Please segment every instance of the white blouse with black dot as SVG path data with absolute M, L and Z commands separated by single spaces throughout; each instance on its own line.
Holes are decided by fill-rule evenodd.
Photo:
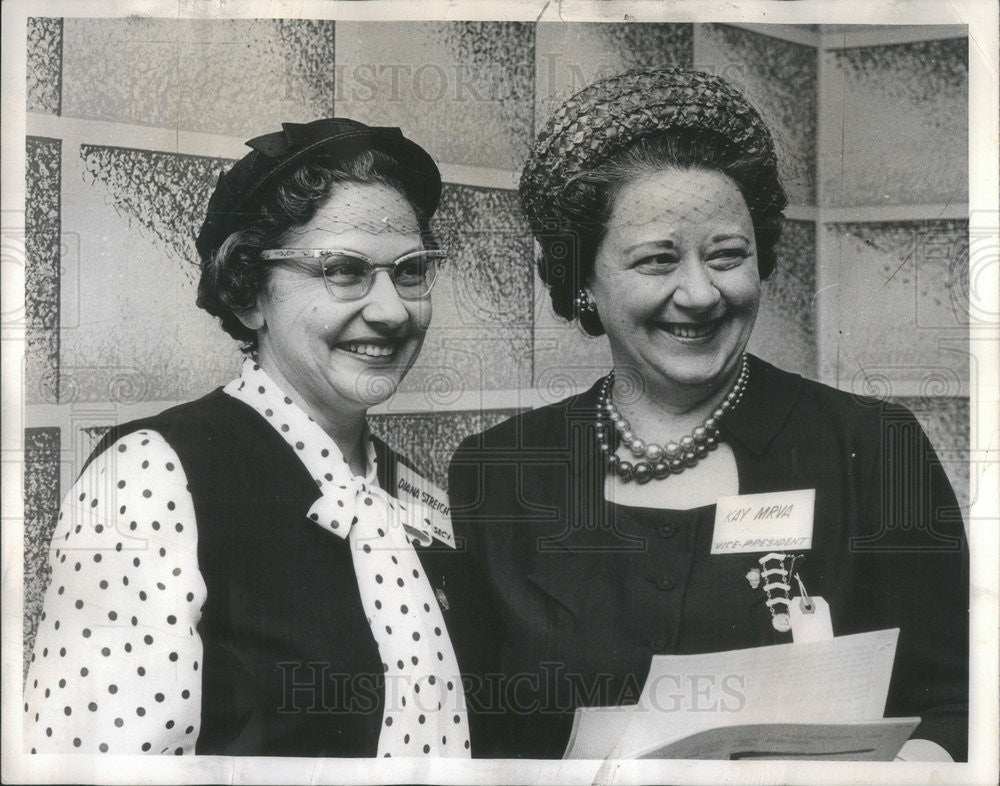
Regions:
M 122 438 L 89 465 L 64 500 L 51 545 L 52 578 L 46 592 L 25 688 L 26 747 L 33 753 L 193 753 L 200 726 L 202 643 L 195 629 L 207 594 L 198 566 L 194 508 L 183 469 L 172 447 L 155 431 L 137 431 Z

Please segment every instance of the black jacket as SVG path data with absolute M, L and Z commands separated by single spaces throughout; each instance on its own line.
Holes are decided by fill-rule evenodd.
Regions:
M 709 555 L 714 506 L 690 511 L 663 511 L 611 505 L 603 500 L 604 463 L 594 435 L 597 385 L 586 393 L 513 418 L 460 444 L 450 467 L 450 495 L 456 536 L 465 540 L 473 578 L 467 594 L 481 611 L 472 618 L 477 627 L 458 655 L 472 682 L 470 702 L 474 754 L 491 756 L 559 757 L 564 752 L 575 706 L 635 702 L 654 653 L 689 654 L 782 643 L 792 638 L 773 629 L 762 591 L 752 589 L 744 576 L 759 554 Z M 935 740 L 960 761 L 967 756 L 968 649 L 968 557 L 962 520 L 953 491 L 921 427 L 905 408 L 845 394 L 751 358 L 751 377 L 742 402 L 720 425 L 736 456 L 741 494 L 816 488 L 813 546 L 799 569 L 809 592 L 829 601 L 835 636 L 899 626 L 901 630 L 885 717 L 919 715 L 924 719 L 914 736 Z

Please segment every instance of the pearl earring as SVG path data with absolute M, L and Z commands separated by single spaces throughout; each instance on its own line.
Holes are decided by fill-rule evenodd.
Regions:
M 574 300 L 578 316 L 584 313 L 596 313 L 597 309 L 596 304 L 590 297 L 586 290 L 582 288 L 577 292 Z

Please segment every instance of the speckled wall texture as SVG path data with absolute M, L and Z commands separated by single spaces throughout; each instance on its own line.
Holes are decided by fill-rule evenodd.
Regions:
M 774 135 L 783 181 L 792 204 L 807 205 L 815 204 L 817 53 L 815 48 L 726 25 L 697 25 L 694 67 L 722 76 L 740 86 L 757 107 Z
M 66 116 L 230 135 L 246 138 L 275 129 L 283 121 L 303 122 L 333 114 L 335 78 L 333 21 L 262 19 L 217 21 L 182 19 L 66 19 L 64 24 L 62 113 Z
M 786 221 L 777 250 L 778 264 L 772 278 L 763 282 L 761 305 L 750 344 L 749 350 L 782 368 L 812 378 L 816 376 L 816 343 L 814 310 L 816 249 L 815 240 L 815 226 L 812 222 Z
M 692 66 L 692 24 L 542 22 L 536 26 L 536 130 L 540 128 L 559 103 L 597 79 L 607 77 L 635 67 L 678 66 Z
M 58 400 L 59 388 L 60 263 L 62 254 L 61 219 L 61 142 L 57 139 L 28 137 L 26 144 L 26 205 L 24 247 L 25 259 L 25 317 L 26 321 L 25 398 L 28 403 L 54 403 Z
M 56 428 L 29 428 L 24 431 L 24 594 L 25 602 L 23 623 L 25 671 L 37 627 L 37 617 L 41 610 L 44 593 L 50 577 L 48 562 L 48 545 L 55 527 L 60 503 L 60 430 Z
M 27 111 L 53 115 L 59 115 L 61 110 L 62 77 L 63 23 L 62 18 L 30 17 L 27 21 L 27 42 L 26 46 L 27 60 L 26 76 L 27 80 Z
M 199 396 L 232 377 L 238 369 L 237 342 L 224 334 L 214 319 L 194 306 L 199 269 L 193 239 L 202 220 L 204 207 L 219 170 L 227 163 L 218 159 L 85 144 L 76 156 L 74 177 L 64 179 L 63 229 L 79 237 L 82 265 L 62 284 L 63 299 L 80 305 L 77 323 L 62 327 L 61 402 L 131 403 L 162 400 L 173 401 Z
M 512 191 L 446 184 L 433 225 L 443 245 L 451 254 L 432 295 L 434 318 L 419 359 L 400 387 L 406 392 L 425 391 L 429 405 L 447 403 L 452 395 L 466 391 L 509 389 L 530 384 L 532 327 L 531 318 L 532 275 L 529 261 L 533 246 Z
M 438 22 L 416 23 L 338 22 L 336 27 L 337 71 L 337 113 L 374 125 L 398 126 L 423 145 L 440 163 L 503 169 L 519 168 L 532 135 L 532 117 L 534 102 L 534 24 L 518 22 Z
M 823 373 L 838 380 L 838 386 L 865 392 L 870 388 L 883 395 L 899 395 L 898 383 L 920 386 L 937 395 L 961 395 L 969 372 L 967 325 L 968 293 L 968 225 L 966 221 L 936 221 L 833 224 L 827 227 L 831 271 L 835 271 L 839 312 L 839 342 L 825 356 Z
M 517 410 L 460 411 L 430 414 L 416 414 L 376 415 L 369 418 L 372 431 L 394 449 L 410 460 L 417 469 L 435 484 L 447 491 L 447 468 L 451 457 L 460 442 L 467 436 L 478 433 L 516 414 Z
M 204 218 L 205 208 L 219 175 L 235 162 L 225 159 L 196 156 L 188 156 L 144 150 L 88 145 L 80 147 L 80 157 L 84 166 L 84 180 L 110 198 L 115 210 L 133 226 L 145 230 L 163 248 L 173 255 L 189 278 L 196 281 L 198 273 L 198 254 L 193 241 Z
M 824 203 L 832 206 L 961 203 L 967 199 L 968 73 L 967 39 L 959 38 L 883 46 L 857 47 L 823 53 L 830 76 L 820 98 L 821 120 L 836 130 L 822 162 Z

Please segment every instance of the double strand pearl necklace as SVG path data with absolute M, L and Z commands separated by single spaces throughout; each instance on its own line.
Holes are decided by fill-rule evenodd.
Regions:
M 684 469 L 693 467 L 711 451 L 717 448 L 720 438 L 717 422 L 740 401 L 748 381 L 749 368 L 746 354 L 743 354 L 740 375 L 721 403 L 703 423 L 688 435 L 662 445 L 642 440 L 634 434 L 629 423 L 620 413 L 612 400 L 614 373 L 613 369 L 602 383 L 598 397 L 597 412 L 598 418 L 596 427 L 599 446 L 607 458 L 609 468 L 624 482 L 635 481 L 642 484 L 652 479 L 663 479 L 672 474 L 680 474 Z M 619 438 L 639 461 L 634 464 L 619 458 L 615 452 Z M 615 432 L 609 439 L 607 422 L 614 424 Z

